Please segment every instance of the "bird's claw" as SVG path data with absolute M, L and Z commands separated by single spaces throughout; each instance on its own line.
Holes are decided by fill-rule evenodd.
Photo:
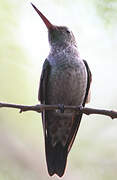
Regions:
M 60 104 L 59 103 L 58 108 L 62 114 L 63 112 L 64 114 L 64 104 Z

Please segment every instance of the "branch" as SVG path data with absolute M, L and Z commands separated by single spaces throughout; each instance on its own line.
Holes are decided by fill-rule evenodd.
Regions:
M 35 111 L 39 113 L 43 111 L 44 110 L 57 110 L 57 109 L 59 110 L 60 109 L 60 105 L 48 105 L 40 104 L 32 106 L 26 105 L 19 105 L 15 104 L 3 103 L 1 101 L 0 106 L 0 108 L 6 107 L 8 108 L 12 108 L 19 109 L 20 111 L 20 113 L 27 111 Z M 117 118 L 117 111 L 107 110 L 100 109 L 88 108 L 80 106 L 69 106 L 65 105 L 64 108 L 64 110 L 71 110 L 77 112 L 82 112 L 82 113 L 87 115 L 96 114 L 108 116 L 113 119 L 116 118 Z

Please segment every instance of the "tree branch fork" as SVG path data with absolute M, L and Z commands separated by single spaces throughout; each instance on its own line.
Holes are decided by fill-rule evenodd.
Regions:
M 44 110 L 60 110 L 60 105 L 47 105 L 43 104 L 31 105 L 33 106 L 29 105 L 23 105 L 15 104 L 0 102 L 0 108 L 12 108 L 19 109 L 20 111 L 20 113 L 28 111 L 34 111 L 40 113 Z M 117 111 L 110 110 L 98 109 L 90 108 L 79 106 L 69 106 L 65 105 L 64 107 L 63 105 L 64 110 L 71 110 L 71 111 L 80 113 L 80 112 L 87 115 L 95 114 L 108 116 L 109 117 L 113 119 L 117 118 Z

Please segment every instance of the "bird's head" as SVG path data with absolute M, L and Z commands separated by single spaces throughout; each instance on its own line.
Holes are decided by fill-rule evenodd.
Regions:
M 67 27 L 63 26 L 56 26 L 50 23 L 49 21 L 37 8 L 31 3 L 33 7 L 42 19 L 46 26 L 48 30 L 48 35 L 50 46 L 68 46 L 70 45 L 77 46 L 74 35 L 73 35 L 72 31 L 70 31 Z

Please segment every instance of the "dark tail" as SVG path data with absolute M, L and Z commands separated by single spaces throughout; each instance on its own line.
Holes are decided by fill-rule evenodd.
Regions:
M 64 173 L 66 165 L 67 158 L 68 152 L 67 154 L 67 149 L 60 144 L 62 143 L 58 143 L 54 148 L 51 144 L 51 142 L 49 142 L 49 137 L 48 139 L 47 137 L 45 146 L 46 154 L 46 158 L 48 170 L 49 175 L 51 176 L 55 174 L 56 174 L 60 177 L 62 177 Z

